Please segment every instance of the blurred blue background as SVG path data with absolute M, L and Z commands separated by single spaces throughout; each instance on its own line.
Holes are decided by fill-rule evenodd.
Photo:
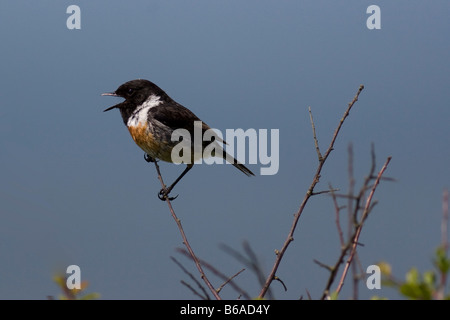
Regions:
M 101 112 L 121 99 L 99 96 L 104 92 L 114 91 L 121 83 L 138 77 L 151 80 L 213 127 L 225 132 L 227 128 L 280 129 L 280 166 L 277 175 L 248 178 L 230 166 L 196 165 L 173 191 L 181 196 L 172 204 L 197 255 L 230 276 L 246 266 L 219 247 L 223 243 L 241 252 L 244 240 L 249 243 L 267 274 L 273 266 L 275 249 L 281 249 L 295 214 L 315 173 L 317 161 L 307 107 L 312 109 L 320 145 L 324 153 L 340 118 L 361 84 L 366 86 L 346 123 L 326 164 L 316 191 L 327 189 L 329 182 L 344 193 L 348 190 L 348 144 L 353 143 L 355 186 L 359 188 L 370 167 L 370 145 L 374 142 L 378 171 L 388 156 L 393 158 L 385 174 L 397 182 L 382 181 L 374 196 L 378 202 L 364 226 L 360 240 L 359 259 L 363 269 L 384 259 L 392 265 L 394 275 L 401 279 L 412 265 L 423 271 L 430 269 L 434 249 L 439 245 L 443 189 L 449 186 L 450 85 L 450 3 L 446 1 L 150 1 L 40 1 L 0 1 L 0 162 L 0 299 L 41 299 L 61 293 L 51 277 L 73 263 L 81 267 L 81 279 L 89 281 L 88 292 L 99 292 L 104 299 L 197 299 L 179 280 L 192 282 L 169 257 L 174 256 L 194 275 L 198 274 L 192 262 L 174 250 L 184 245 L 166 204 L 156 198 L 160 187 L 154 167 L 143 160 L 143 153 L 133 142 L 117 111 Z M 314 299 L 320 298 L 329 274 L 312 260 L 334 265 L 340 249 L 332 199 L 327 195 L 313 196 L 303 213 L 291 244 L 276 275 L 288 286 L 286 293 L 278 281 L 271 285 L 276 299 L 297 299 L 309 292 Z M 261 288 L 254 273 L 248 269 L 234 280 L 252 296 L 257 296 Z M 381 8 L 381 30 L 368 30 L 366 8 L 374 3 Z M 74 4 L 81 8 L 81 30 L 68 30 L 66 7 Z M 401 299 L 393 289 L 368 290 L 362 281 L 358 297 L 365 299 L 375 295 Z M 167 183 L 175 179 L 184 167 L 160 163 L 163 175 Z M 229 285 L 221 292 L 224 298 L 235 299 L 238 295 Z M 350 275 L 340 298 L 352 297 Z M 208 273 L 216 288 L 224 282 Z M 260 165 L 248 165 L 257 174 Z M 346 225 L 347 215 L 343 209 L 342 220 Z

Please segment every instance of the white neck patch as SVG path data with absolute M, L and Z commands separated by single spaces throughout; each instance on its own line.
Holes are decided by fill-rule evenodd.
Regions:
M 150 95 L 147 100 L 142 103 L 142 105 L 138 106 L 128 120 L 127 125 L 128 126 L 136 127 L 137 126 L 141 125 L 147 121 L 148 113 L 149 109 L 150 109 L 159 105 L 162 103 L 159 96 L 154 95 Z

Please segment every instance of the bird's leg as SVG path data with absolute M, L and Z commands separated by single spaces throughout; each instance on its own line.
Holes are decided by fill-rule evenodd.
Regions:
M 173 200 L 177 198 L 179 196 L 178 195 L 174 197 L 168 197 L 169 194 L 174 187 L 183 177 L 193 166 L 193 164 L 188 164 L 186 168 L 176 180 L 167 188 L 162 188 L 159 193 L 158 196 L 159 199 L 163 201 L 167 200 L 165 199 Z
M 149 163 L 152 162 L 157 162 L 158 160 L 150 156 L 149 154 L 145 153 L 144 156 L 145 161 Z M 164 196 L 165 197 L 168 195 L 164 195 L 163 192 L 166 189 L 161 189 L 161 190 L 158 195 L 159 198 L 164 201 L 165 200 Z M 167 199 L 172 200 L 176 199 L 177 195 L 176 197 L 170 197 Z

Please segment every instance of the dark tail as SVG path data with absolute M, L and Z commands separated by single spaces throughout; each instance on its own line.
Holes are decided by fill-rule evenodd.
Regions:
M 254 173 L 249 169 L 242 164 L 240 163 L 236 160 L 235 160 L 236 162 L 232 165 L 241 171 L 248 176 L 254 176 Z
M 226 152 L 223 148 L 220 148 L 220 156 L 222 156 L 222 158 L 231 164 L 242 172 L 248 176 L 255 176 L 255 174 L 249 169 L 244 165 L 237 160 L 232 156 Z

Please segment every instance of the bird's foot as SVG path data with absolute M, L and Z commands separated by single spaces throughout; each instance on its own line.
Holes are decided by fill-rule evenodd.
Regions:
M 149 162 L 147 163 L 154 162 L 156 161 L 157 160 L 146 153 L 145 152 L 144 156 L 145 161 Z
M 162 188 L 158 194 L 158 198 L 163 201 L 169 200 L 170 201 L 176 200 L 175 199 L 179 196 L 177 195 L 174 197 L 169 197 L 170 190 L 166 188 Z

